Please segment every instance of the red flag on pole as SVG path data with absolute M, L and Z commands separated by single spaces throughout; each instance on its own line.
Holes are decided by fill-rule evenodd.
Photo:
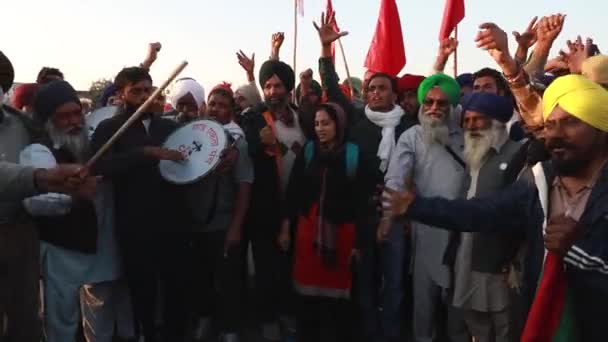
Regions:
M 382 0 L 379 17 L 376 28 L 376 30 L 367 55 L 364 66 L 370 71 L 375 72 L 382 72 L 392 76 L 396 76 L 406 64 L 406 58 L 400 19 L 397 6 L 395 0 Z
M 329 16 L 334 11 L 333 8 L 332 0 L 327 0 L 326 9 L 326 16 Z M 340 32 L 337 22 L 337 21 L 334 16 L 334 19 L 332 23 L 332 27 L 335 32 Z M 332 60 L 335 64 L 335 42 L 331 44 L 331 48 Z
M 465 7 L 464 0 L 446 0 L 446 3 L 444 11 L 443 19 L 440 31 L 439 38 L 441 40 L 448 38 L 454 30 L 458 24 L 462 21 L 465 16 Z

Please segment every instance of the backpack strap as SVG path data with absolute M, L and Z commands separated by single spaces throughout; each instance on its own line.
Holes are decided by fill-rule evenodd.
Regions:
M 314 143 L 311 141 L 309 141 L 305 143 L 304 150 L 305 163 L 305 167 L 308 168 L 314 156 Z
M 358 166 L 359 156 L 359 149 L 358 145 L 351 143 L 346 143 L 346 167 L 347 177 L 352 180 L 356 177 L 357 170 Z
M 359 148 L 356 144 L 350 143 L 346 143 L 346 169 L 347 177 L 352 180 L 356 177 L 358 165 L 359 157 Z M 308 168 L 310 164 L 314 157 L 314 144 L 312 141 L 308 141 L 304 147 L 305 167 Z

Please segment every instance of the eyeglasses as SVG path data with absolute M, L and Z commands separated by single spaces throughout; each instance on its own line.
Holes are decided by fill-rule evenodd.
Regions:
M 435 103 L 438 107 L 446 107 L 449 105 L 449 101 L 444 99 L 434 99 L 426 98 L 428 99 L 424 99 L 423 104 L 428 107 L 432 107 Z

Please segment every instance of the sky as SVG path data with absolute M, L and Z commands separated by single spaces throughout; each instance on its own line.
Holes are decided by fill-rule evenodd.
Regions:
M 156 84 L 161 84 L 182 59 L 191 63 L 179 77 L 193 77 L 208 89 L 225 80 L 237 86 L 246 82 L 246 75 L 237 62 L 236 53 L 239 49 L 256 55 L 256 71 L 270 53 L 270 37 L 273 32 L 284 31 L 286 38 L 281 54 L 282 60 L 292 63 L 294 36 L 294 21 L 293 0 L 14 0 L 2 2 L 1 13 L 3 31 L 0 48 L 11 60 L 15 68 L 17 82 L 34 82 L 40 67 L 47 66 L 60 68 L 68 81 L 80 90 L 87 90 L 92 81 L 102 78 L 113 78 L 121 68 L 138 64 L 145 58 L 148 42 L 160 41 L 163 47 L 151 72 Z M 507 32 L 524 30 L 532 17 L 558 13 L 567 14 L 565 27 L 552 52 L 554 56 L 568 39 L 573 39 L 578 35 L 593 37 L 601 50 L 608 49 L 608 38 L 603 31 L 608 4 L 605 0 L 466 0 L 466 17 L 459 27 L 459 72 L 472 71 L 494 64 L 487 52 L 477 49 L 473 41 L 479 24 L 489 21 L 495 22 Z M 445 0 L 397 0 L 406 49 L 407 63 L 402 72 L 425 74 L 429 73 L 438 47 L 438 35 Z M 364 72 L 363 63 L 376 26 L 381 0 L 333 0 L 339 26 L 350 34 L 342 40 L 352 76 L 361 76 Z M 297 73 L 311 66 L 318 80 L 317 66 L 321 47 L 312 20 L 318 20 L 327 0 L 304 0 L 304 17 L 298 17 L 298 34 Z M 339 56 L 336 60 L 338 73 L 345 78 L 344 66 Z

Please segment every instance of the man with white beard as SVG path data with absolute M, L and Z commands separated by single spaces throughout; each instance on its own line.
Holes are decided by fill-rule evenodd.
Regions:
M 79 292 L 83 284 L 89 281 L 91 277 L 104 280 L 114 280 L 118 275 L 118 257 L 113 235 L 113 225 L 112 216 L 107 212 L 113 205 L 99 205 L 109 199 L 102 190 L 94 199 L 51 193 L 28 198 L 24 202 L 25 207 L 39 229 L 42 276 L 44 283 L 45 331 L 48 342 L 66 342 L 75 341 L 80 321 L 80 309 Z M 75 90 L 66 81 L 53 81 L 41 87 L 34 103 L 34 118 L 40 125 L 45 127 L 45 135 L 21 151 L 20 156 L 20 164 L 43 169 L 54 168 L 58 163 L 84 164 L 88 154 L 88 137 L 80 102 Z
M 444 74 L 439 73 L 426 78 L 418 88 L 418 100 L 421 105 L 419 115 L 420 125 L 413 126 L 401 135 L 391 158 L 385 180 L 386 187 L 395 190 L 404 189 L 406 179 L 411 179 L 415 185 L 418 192 L 427 196 L 438 196 L 453 199 L 460 195 L 465 175 L 465 165 L 462 159 L 463 137 L 461 129 L 455 123 L 456 108 L 460 99 L 460 87 L 454 79 Z M 438 326 L 438 312 L 448 305 L 447 294 L 452 284 L 449 266 L 444 263 L 444 255 L 451 239 L 451 234 L 436 228 L 412 221 L 412 252 L 414 303 L 414 338 L 416 342 L 434 341 L 442 327 Z M 450 311 L 448 317 L 448 333 L 453 341 L 466 341 L 468 336 L 463 332 L 461 337 L 452 327 L 456 327 L 459 320 L 455 312 Z M 388 219 L 383 219 L 380 229 L 398 229 L 399 225 L 395 224 Z
M 461 233 L 454 264 L 454 295 L 452 304 L 463 311 L 464 319 L 469 330 L 477 342 L 507 342 L 520 335 L 510 319 L 510 292 L 507 275 L 515 258 L 523 237 L 512 233 L 467 233 Z M 463 125 L 465 132 L 464 158 L 468 165 L 463 196 L 469 198 L 490 195 L 506 187 L 514 181 L 524 165 L 524 161 L 516 157 L 523 145 L 509 139 L 507 124 L 513 113 L 513 104 L 508 98 L 489 93 L 478 92 L 467 96 L 463 101 Z

